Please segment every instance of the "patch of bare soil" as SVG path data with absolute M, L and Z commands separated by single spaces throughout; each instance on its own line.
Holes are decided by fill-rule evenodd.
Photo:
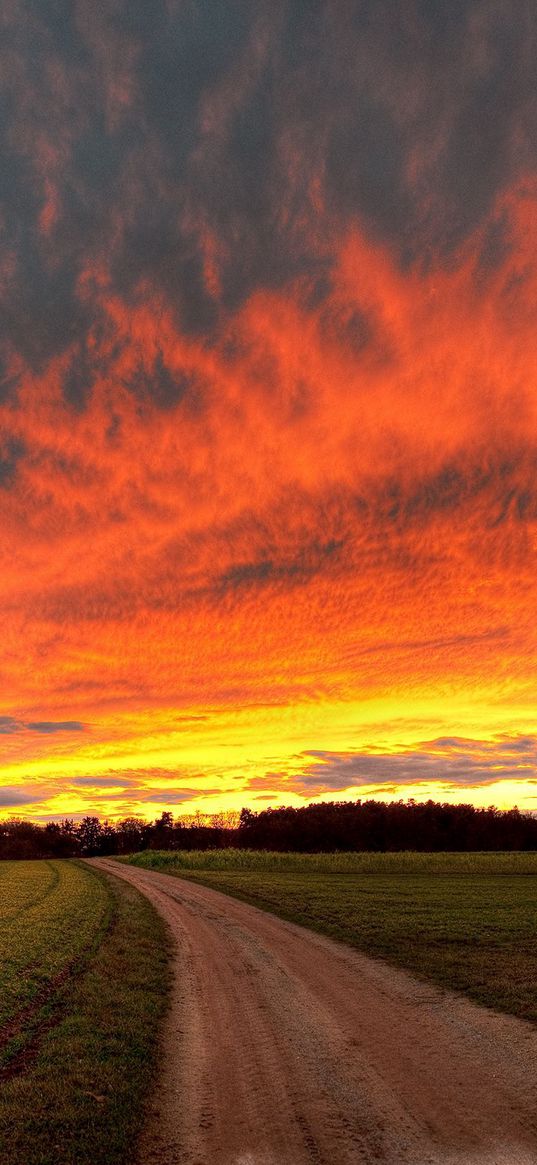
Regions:
M 516 1019 L 496 1014 L 320 936 L 190 881 L 97 859 L 94 864 L 141 889 L 165 918 L 177 942 L 173 996 L 165 1036 L 161 1074 L 139 1153 L 140 1165 L 407 1165 L 537 1165 L 537 1028 Z

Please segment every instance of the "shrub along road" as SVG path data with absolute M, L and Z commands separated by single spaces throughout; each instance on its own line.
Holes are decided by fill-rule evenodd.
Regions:
M 177 943 L 172 1006 L 167 1026 L 160 1082 L 138 1156 L 146 1164 L 220 1165 L 371 1165 L 534 1165 L 537 1160 L 537 1028 L 521 1020 L 496 1014 L 323 937 L 196 883 L 98 858 L 94 864 L 121 877 L 144 892 L 171 927 Z

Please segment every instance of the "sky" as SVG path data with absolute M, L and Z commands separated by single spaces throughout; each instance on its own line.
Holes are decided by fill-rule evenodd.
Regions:
M 537 12 L 531 0 L 198 0 L 3 0 L 0 23 L 0 817 L 142 817 L 368 797 L 427 799 L 537 809 L 537 327 Z

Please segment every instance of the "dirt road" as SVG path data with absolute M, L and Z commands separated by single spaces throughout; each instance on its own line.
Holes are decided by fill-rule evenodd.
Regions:
M 152 1113 L 139 1153 L 140 1165 L 422 1165 L 537 1165 L 537 1030 L 517 1020 L 498 1016 L 312 933 L 191 882 L 98 859 L 95 864 L 139 887 L 169 923 L 177 944 L 173 1000 L 166 1031 L 161 1074 Z

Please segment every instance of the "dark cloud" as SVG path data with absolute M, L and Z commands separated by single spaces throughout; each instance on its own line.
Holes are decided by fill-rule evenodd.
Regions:
M 85 731 L 85 725 L 78 721 L 21 721 L 9 716 L 0 716 L 0 734 L 5 735 L 16 734 L 24 732 L 35 732 L 45 734 L 52 734 L 58 732 L 81 732 Z
M 133 781 L 125 777 L 103 776 L 87 776 L 82 777 L 77 777 L 72 780 L 72 784 L 77 787 L 86 788 L 123 788 L 127 789 L 133 785 Z
M 85 731 L 85 725 L 78 721 L 39 721 L 35 722 L 29 722 L 22 726 L 29 730 L 41 733 L 72 732 L 81 732 Z
M 447 461 L 432 472 L 423 474 L 415 473 L 412 480 L 392 477 L 380 480 L 370 498 L 357 498 L 357 504 L 361 510 L 368 509 L 376 522 L 391 524 L 400 528 L 424 524 L 438 516 L 452 517 L 471 506 L 478 511 L 485 525 L 492 528 L 510 519 L 516 522 L 536 521 L 537 517 L 537 490 L 535 486 L 537 459 L 534 449 L 521 446 L 507 457 L 501 454 L 492 455 L 486 450 L 473 449 L 471 458 L 462 457 L 458 460 Z
M 535 25 L 525 4 L 520 6 L 516 17 L 503 5 L 469 5 L 465 14 L 466 27 L 470 35 L 470 68 L 464 77 L 464 83 L 456 101 L 449 134 L 441 162 L 439 177 L 445 206 L 449 216 L 446 243 L 457 242 L 482 221 L 490 209 L 494 196 L 511 177 L 517 161 L 515 137 L 529 129 L 531 114 L 528 104 L 531 100 L 533 84 L 527 70 L 527 36 L 535 37 Z
M 429 785 L 469 789 L 493 785 L 503 780 L 537 781 L 537 737 L 503 738 L 492 742 L 453 737 L 442 737 L 393 754 L 365 751 L 344 753 L 322 750 L 311 750 L 303 753 L 304 769 L 290 778 L 285 787 L 303 796 L 371 786 L 379 788 Z M 275 774 L 268 774 L 263 778 L 253 778 L 251 788 L 276 788 L 282 779 Z
M 0 787 L 0 807 L 5 808 L 14 808 L 36 804 L 47 801 L 51 794 L 51 790 L 36 790 L 35 792 L 16 786 L 9 786 L 5 785 Z
M 406 156 L 405 141 L 393 113 L 374 92 L 370 92 L 358 82 L 355 91 L 351 82 L 348 93 L 349 104 L 338 111 L 328 136 L 326 166 L 328 196 L 333 207 L 344 220 L 361 215 L 365 216 L 383 238 L 393 236 L 396 227 L 404 238 L 412 223 L 411 193 L 404 179 L 404 169 Z
M 354 356 L 360 356 L 366 348 L 372 345 L 374 338 L 374 324 L 369 316 L 353 304 L 346 304 L 330 303 L 320 312 L 319 323 L 322 338 L 343 348 Z
M 211 788 L 202 788 L 194 789 L 173 787 L 165 789 L 158 789 L 150 794 L 140 791 L 140 799 L 145 803 L 169 804 L 170 805 L 198 799 L 204 799 L 210 796 L 217 796 L 221 795 L 221 789 Z
M 10 717 L 0 716 L 0 734 L 12 734 L 21 731 L 22 726 L 19 722 Z
M 490 219 L 483 232 L 480 252 L 477 259 L 476 268 L 476 279 L 478 284 L 486 281 L 487 277 L 501 268 L 509 253 L 511 245 L 510 225 L 508 214 L 503 208 L 498 214 Z
M 282 787 L 282 774 L 277 772 L 267 772 L 266 774 L 259 776 L 249 778 L 248 783 L 248 789 L 257 789 L 264 790 L 268 789 L 272 790 Z
M 184 371 L 176 372 L 167 367 L 161 351 L 158 351 L 152 364 L 148 367 L 142 362 L 130 377 L 124 383 L 141 401 L 148 400 L 154 402 L 161 410 L 169 410 L 183 400 L 187 393 L 197 394 L 200 388 L 200 383 L 197 377 Z
M 310 577 L 321 572 L 330 565 L 336 562 L 344 544 L 342 540 L 330 539 L 325 544 L 316 540 L 297 549 L 293 559 L 286 561 L 274 561 L 269 558 L 263 558 L 254 562 L 237 563 L 218 579 L 218 585 L 224 589 L 234 590 L 239 588 L 283 581 L 287 583 L 305 581 Z
M 127 769 L 121 772 L 113 771 L 96 775 L 87 774 L 70 780 L 68 785 L 81 790 L 103 790 L 103 795 L 107 803 L 117 801 L 134 805 L 146 804 L 176 804 L 208 796 L 221 795 L 223 789 L 199 787 L 201 774 L 195 771 L 178 774 L 177 770 L 155 767 L 145 769 Z M 195 785 L 185 787 L 177 783 L 181 779 L 196 781 Z M 168 782 L 165 787 L 159 788 L 153 783 L 158 780 Z M 178 719 L 193 720 L 203 719 L 195 716 Z M 115 788 L 118 792 L 109 792 Z M 101 795 L 96 793 L 98 800 Z
M 14 438 L 9 438 L 2 449 L 0 446 L 0 488 L 7 489 L 13 483 L 17 470 L 18 463 L 24 458 L 26 451 L 26 445 L 22 440 Z
M 106 321 L 100 307 L 96 303 L 90 324 L 70 346 L 71 355 L 66 365 L 62 380 L 62 389 L 65 402 L 78 412 L 83 411 L 97 380 L 107 376 L 112 362 L 120 353 L 121 347 L 116 338 L 111 323 Z
M 498 746 L 499 750 L 508 754 L 512 752 L 517 753 L 527 754 L 530 758 L 534 756 L 536 746 L 535 737 L 527 736 L 511 740 L 508 738 L 502 738 L 501 742 Z

